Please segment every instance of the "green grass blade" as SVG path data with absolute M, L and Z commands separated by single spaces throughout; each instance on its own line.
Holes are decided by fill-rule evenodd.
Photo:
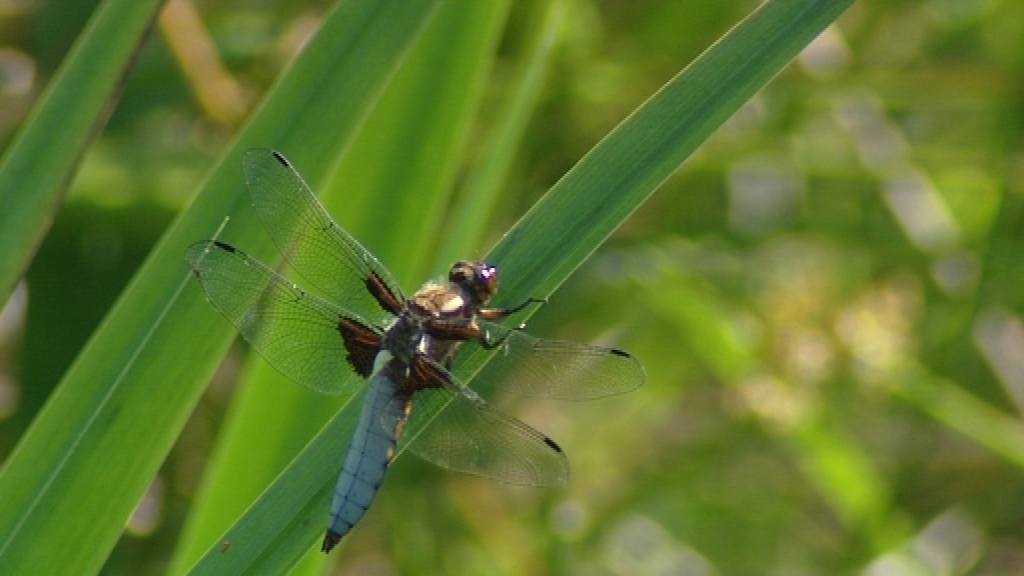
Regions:
M 340 458 L 354 429 L 354 420 L 346 409 L 335 415 L 309 445 L 303 450 L 245 513 L 241 520 L 220 537 L 191 570 L 192 574 L 251 573 L 282 573 L 292 566 L 323 536 L 328 503 L 336 477 L 335 462 L 340 463 Z M 349 406 L 358 406 L 359 394 Z
M 103 125 L 139 49 L 162 2 L 158 0 L 108 0 L 99 4 L 90 20 L 0 161 L 0 300 L 5 301 L 33 257 L 63 199 L 67 187 L 85 150 Z
M 543 297 L 550 295 L 601 242 L 693 153 L 705 140 L 849 6 L 853 0 L 786 0 L 766 2 L 666 85 L 598 144 L 549 191 L 488 255 L 504 269 L 502 293 L 513 302 L 528 296 Z
M 239 159 L 243 150 L 257 144 L 282 147 L 303 166 L 312 184 L 318 185 L 348 143 L 413 39 L 429 19 L 437 2 L 395 0 L 370 3 L 341 3 L 325 21 L 319 33 L 273 89 L 221 163 L 213 170 L 202 192 L 165 235 L 19 443 L 0 474 L 0 492 L 5 496 L 0 518 L 0 572 L 25 574 L 96 573 L 122 531 L 126 520 L 167 453 L 232 337 L 232 328 L 211 312 L 197 287 L 191 285 L 181 257 L 187 244 L 211 235 L 226 215 L 233 216 L 227 236 L 259 243 L 260 236 L 239 175 Z M 265 240 L 262 257 L 273 253 Z
M 458 159 L 503 27 L 507 2 L 483 2 L 470 5 L 451 3 L 439 9 L 379 100 L 326 187 L 324 203 L 343 225 L 369 247 L 399 277 L 407 281 L 424 272 L 424 256 L 411 248 L 427 251 L 440 230 L 440 213 L 448 203 Z M 223 533 L 342 404 L 305 391 L 256 360 L 225 425 L 172 570 L 177 573 L 187 567 Z M 243 572 L 243 558 L 250 557 L 264 570 L 289 565 L 311 544 L 309 539 L 292 548 L 275 541 L 265 549 L 227 555 L 214 571 Z M 251 543 L 274 539 L 246 532 L 233 535 L 232 541 Z M 310 520 L 314 531 L 323 531 L 327 512 L 320 508 Z M 320 464 L 321 470 L 334 469 L 341 463 L 337 451 Z M 252 527 L 257 530 L 281 529 L 276 520 Z M 289 534 L 287 542 L 297 543 Z
M 927 368 L 916 363 L 898 367 L 887 379 L 894 394 L 925 412 L 948 428 L 956 431 L 1003 458 L 1018 468 L 1024 468 L 1024 428 L 1019 419 L 965 391 L 963 387 L 931 374 Z
M 493 261 L 504 267 L 502 292 L 509 303 L 530 295 L 548 295 L 722 123 L 788 63 L 798 52 L 851 4 L 853 0 L 782 0 L 766 3 L 664 87 L 601 142 L 527 214 L 491 252 Z M 340 413 L 324 428 L 239 521 L 195 567 L 197 573 L 217 572 L 227 567 L 264 570 L 267 555 L 292 555 L 287 546 L 307 546 L 321 534 L 321 522 L 335 473 L 323 466 L 323 458 L 339 458 L 351 420 Z M 266 539 L 259 544 L 250 540 L 258 534 Z M 469 362 L 461 374 L 468 374 L 475 365 Z
M 449 202 L 470 124 L 478 108 L 501 36 L 508 10 L 508 1 L 491 0 L 482 3 L 447 4 L 441 9 L 374 112 L 329 183 L 329 188 L 348 189 L 354 186 L 369 188 L 374 205 L 365 210 L 363 220 L 354 224 L 359 236 L 408 288 L 416 287 L 426 276 L 445 272 L 448 264 L 431 270 L 429 257 L 436 243 L 435 238 L 449 235 L 448 229 L 442 230 L 444 211 Z M 327 205 L 338 212 L 351 209 L 347 199 L 344 204 Z M 396 233 L 407 238 L 396 238 Z
M 532 27 L 532 36 L 520 67 L 513 76 L 508 96 L 502 103 L 492 135 L 484 146 L 483 156 L 468 177 L 458 205 L 451 220 L 450 232 L 446 235 L 435 255 L 433 269 L 438 270 L 465 256 L 465 247 L 474 245 L 483 237 L 489 223 L 487 216 L 492 213 L 505 185 L 510 168 L 543 85 L 543 79 L 567 10 L 565 2 L 553 1 L 544 6 Z

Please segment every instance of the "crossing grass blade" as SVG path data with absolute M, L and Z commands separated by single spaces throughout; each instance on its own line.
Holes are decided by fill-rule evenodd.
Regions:
M 475 247 L 486 232 L 490 216 L 509 182 L 507 176 L 539 97 L 552 55 L 557 46 L 558 30 L 563 26 L 567 5 L 563 2 L 551 2 L 536 11 L 527 50 L 509 83 L 511 92 L 499 103 L 500 109 L 491 134 L 484 140 L 482 157 L 473 167 L 466 179 L 459 202 L 452 211 L 449 229 L 434 257 L 432 270 L 438 271 L 465 256 L 467 247 Z
M 56 74 L 0 160 L 0 301 L 6 301 L 18 279 L 24 272 L 47 231 L 83 155 L 104 124 L 162 3 L 158 0 L 108 0 L 98 4 L 93 15 Z

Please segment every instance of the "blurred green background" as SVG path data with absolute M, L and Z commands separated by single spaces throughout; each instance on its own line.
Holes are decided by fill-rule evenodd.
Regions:
M 1024 404 L 1024 279 L 1021 169 L 1024 102 L 1024 4 L 1008 0 L 867 0 L 858 3 L 711 139 L 531 320 L 530 332 L 547 337 L 614 343 L 640 357 L 648 373 L 648 385 L 630 395 L 576 405 L 516 400 L 502 405 L 557 439 L 570 456 L 574 477 L 565 491 L 514 488 L 438 470 L 411 457 L 398 460 L 374 507 L 336 555 L 338 574 L 1012 574 L 1024 571 L 1024 432 L 1018 416 Z M 0 461 L 6 458 L 66 368 L 175 213 L 180 210 L 251 109 L 330 6 L 326 0 L 273 3 L 265 0 L 205 0 L 165 14 L 145 48 L 106 127 L 85 159 L 47 238 L 0 321 Z M 647 97 L 757 5 L 750 1 L 575 1 L 569 2 L 545 85 L 496 215 L 487 221 L 493 242 L 592 146 Z M 239 345 L 205 395 L 104 570 L 111 575 L 164 572 L 232 392 L 232 380 L 244 349 Z M 87 1 L 0 0 L 0 140 L 6 144 L 95 6 Z M 508 88 L 504 77 L 520 52 L 520 31 L 539 1 L 514 5 L 487 90 L 497 99 Z M 493 121 L 484 108 L 478 121 L 481 132 Z

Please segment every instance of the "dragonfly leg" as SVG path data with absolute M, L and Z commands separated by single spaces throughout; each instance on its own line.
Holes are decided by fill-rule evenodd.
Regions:
M 525 330 L 525 324 L 520 324 L 520 325 L 508 330 L 495 340 L 491 340 L 491 334 L 485 330 L 480 331 L 477 339 L 480 346 L 486 350 L 491 350 L 504 345 L 514 332 Z
M 532 304 L 542 304 L 547 303 L 547 299 L 532 298 L 532 296 L 520 304 L 510 308 L 480 308 L 477 313 L 482 317 L 488 320 L 497 320 L 511 315 L 521 311 Z

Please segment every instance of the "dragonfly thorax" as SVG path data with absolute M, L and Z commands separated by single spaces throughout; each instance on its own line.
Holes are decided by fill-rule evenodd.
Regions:
M 482 261 L 457 261 L 450 269 L 447 282 L 430 282 L 418 290 L 408 302 L 407 309 L 412 313 L 420 316 L 425 333 L 419 344 L 419 352 L 448 367 L 455 352 L 462 342 L 477 338 L 479 331 L 476 318 L 479 312 L 497 289 L 497 271 L 495 267 Z
M 381 344 L 381 348 L 388 351 L 404 365 L 408 366 L 419 349 L 424 336 L 424 319 L 410 310 L 405 310 L 401 315 L 395 318 L 384 334 Z
M 458 286 L 428 283 L 415 293 L 409 303 L 409 308 L 418 314 L 426 318 L 438 320 L 446 320 L 472 317 L 474 310 L 469 304 L 472 297 Z

